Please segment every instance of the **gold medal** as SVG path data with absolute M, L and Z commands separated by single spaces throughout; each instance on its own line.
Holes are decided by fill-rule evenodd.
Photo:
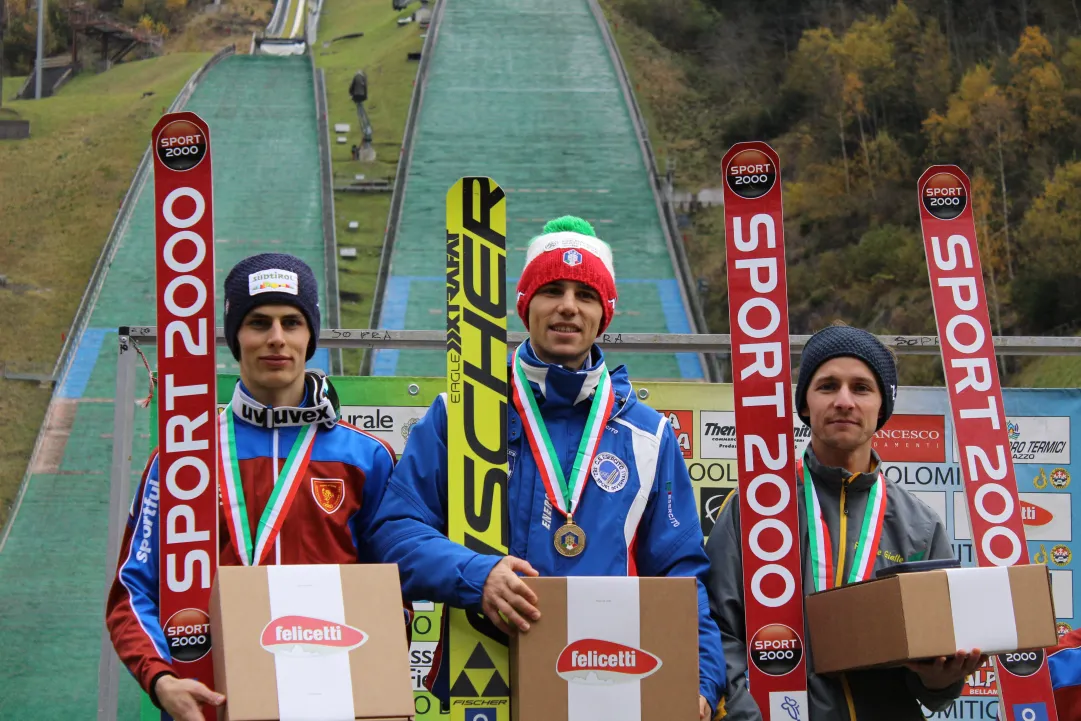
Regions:
M 557 550 L 560 554 L 566 557 L 574 557 L 580 554 L 584 550 L 586 542 L 586 536 L 584 530 L 574 523 L 573 519 L 569 514 L 567 518 L 567 523 L 557 529 L 555 533 L 554 543 Z

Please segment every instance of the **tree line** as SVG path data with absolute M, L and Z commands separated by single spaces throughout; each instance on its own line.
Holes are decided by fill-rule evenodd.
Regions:
M 858 2 L 853 0 L 780 0 L 768 3 L 734 3 L 723 0 L 608 0 L 616 22 L 631 22 L 642 30 L 630 62 L 642 70 L 637 91 L 650 110 L 660 151 L 675 162 L 677 185 L 721 185 L 720 158 L 733 142 L 764 139 L 778 151 L 782 164 L 792 332 L 809 333 L 836 318 L 887 334 L 932 334 L 935 328 L 916 203 L 916 179 L 930 164 L 956 163 L 972 177 L 972 200 L 995 334 L 1073 334 L 1081 329 L 1081 14 L 1075 0 Z M 728 330 L 723 224 L 717 210 L 694 213 L 685 238 L 694 267 L 705 270 L 707 322 L 715 333 Z M 905 382 L 934 382 L 936 363 L 904 363 L 914 369 Z

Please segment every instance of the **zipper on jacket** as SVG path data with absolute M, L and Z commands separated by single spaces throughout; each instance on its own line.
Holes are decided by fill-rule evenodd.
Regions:
M 273 464 L 272 489 L 276 486 L 279 474 L 279 432 L 277 428 L 273 429 Z M 281 565 L 280 530 L 275 539 L 275 565 Z
M 839 549 L 835 582 L 835 588 L 843 585 L 846 550 L 847 522 L 848 509 L 846 504 L 847 500 L 847 485 L 859 475 L 853 474 L 842 482 L 840 498 L 840 515 Z M 850 721 L 857 721 L 853 695 L 846 674 L 841 674 L 841 681 Z
M 839 548 L 835 576 L 834 586 L 839 587 L 843 584 L 846 555 L 847 521 L 848 511 L 846 503 L 847 499 L 846 487 L 859 474 L 853 474 L 842 482 L 840 497 L 839 522 L 840 520 L 839 539 Z
M 857 721 L 856 711 L 855 709 L 854 700 L 848 679 L 847 674 L 842 674 L 841 679 L 850 721 Z

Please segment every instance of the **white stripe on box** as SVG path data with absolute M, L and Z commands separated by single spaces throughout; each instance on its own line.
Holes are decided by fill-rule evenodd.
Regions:
M 956 648 L 963 651 L 970 651 L 977 648 L 986 653 L 1016 650 L 1018 640 L 1008 567 L 985 567 L 976 568 L 948 569 L 947 573 Z
M 296 658 L 274 654 L 280 721 L 352 721 L 356 718 L 348 652 Z M 340 569 L 335 565 L 276 565 L 267 567 L 271 618 L 293 615 L 305 616 L 336 623 L 346 623 Z
M 619 643 L 637 649 L 641 648 L 640 628 L 639 586 L 637 577 L 568 577 L 567 582 L 567 644 L 586 638 L 598 639 Z M 641 681 L 637 680 L 605 686 L 568 681 L 568 721 L 596 721 L 600 719 L 618 719 L 622 721 L 641 721 Z

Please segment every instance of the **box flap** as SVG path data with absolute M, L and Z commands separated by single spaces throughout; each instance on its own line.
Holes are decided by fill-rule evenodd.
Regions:
M 350 652 L 350 659 L 355 711 L 358 718 L 410 716 L 415 713 L 400 582 L 397 566 L 393 564 L 360 564 L 341 567 L 342 596 L 346 599 L 346 622 L 363 630 L 369 635 L 365 644 Z
M 1030 649 L 1051 647 L 1058 643 L 1049 570 L 1042 564 L 1013 566 L 1009 568 L 1010 585 L 1012 592 L 1017 631 L 1018 649 Z
M 908 648 L 906 658 L 918 659 L 954 653 L 954 630 L 946 570 L 936 570 L 898 575 L 898 581 L 902 587 L 903 610 Z

